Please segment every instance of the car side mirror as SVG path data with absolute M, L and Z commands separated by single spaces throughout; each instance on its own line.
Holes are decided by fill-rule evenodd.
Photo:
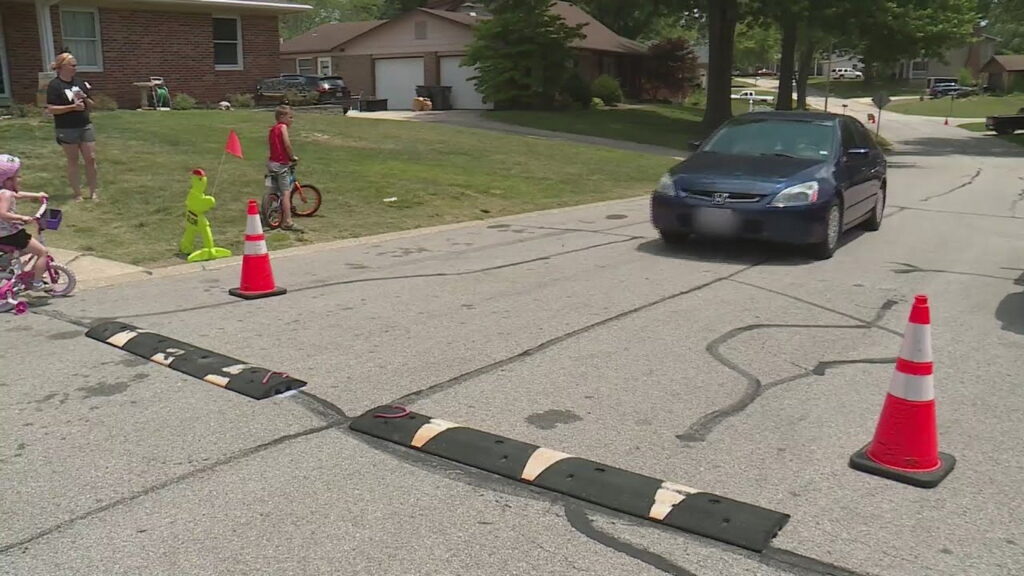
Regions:
M 691 141 L 687 144 L 691 150 L 695 150 L 699 149 L 702 144 L 702 140 L 694 140 L 696 141 Z

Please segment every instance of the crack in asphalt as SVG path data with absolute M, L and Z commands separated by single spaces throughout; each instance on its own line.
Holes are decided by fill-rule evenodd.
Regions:
M 924 208 L 919 207 L 901 206 L 893 205 L 892 208 L 901 208 L 905 210 L 928 212 L 932 213 L 947 214 L 969 216 L 988 218 L 1007 219 L 1024 219 L 1024 216 L 979 213 L 949 210 L 944 210 Z
M 65 529 L 76 523 L 125 505 L 145 496 L 174 486 L 183 482 L 231 463 L 247 458 L 288 442 L 316 434 L 343 425 L 345 422 L 334 422 L 306 429 L 299 432 L 283 435 L 267 442 L 238 451 L 218 460 L 172 477 L 113 501 L 86 511 L 15 542 L 0 546 L 0 555 L 29 544 L 36 540 Z
M 892 270 L 893 273 L 898 274 L 927 273 L 941 273 L 946 274 L 968 276 L 982 278 L 994 279 L 1006 281 L 1013 281 L 1014 279 L 1001 276 L 979 273 L 948 270 L 940 269 L 928 269 L 922 268 L 913 264 L 901 262 L 891 262 L 890 263 L 902 266 L 905 268 Z
M 667 574 L 674 576 L 696 576 L 696 574 L 653 552 L 633 545 L 597 528 L 583 509 L 577 506 L 566 504 L 564 508 L 565 517 L 573 529 L 588 538 L 604 546 L 633 558 Z
M 676 435 L 677 439 L 683 442 L 703 442 L 717 426 L 730 417 L 738 415 L 751 405 L 765 392 L 777 386 L 795 381 L 813 374 L 822 375 L 827 368 L 850 363 L 871 363 L 874 359 L 863 360 L 819 362 L 814 369 L 780 379 L 764 384 L 761 379 L 738 364 L 721 352 L 721 347 L 742 334 L 763 329 L 820 329 L 839 330 L 852 329 L 867 330 L 875 328 L 889 330 L 879 324 L 886 314 L 897 304 L 896 300 L 889 299 L 881 305 L 872 320 L 859 319 L 844 313 L 840 314 L 858 321 L 856 325 L 762 323 L 745 325 L 728 331 L 710 341 L 706 346 L 707 352 L 718 362 L 744 379 L 746 388 L 738 399 L 723 407 L 704 414 L 691 424 L 683 433 Z M 824 308 L 824 306 L 813 304 L 817 307 Z
M 407 405 L 425 399 L 463 383 L 534 355 L 574 337 L 676 298 L 696 292 L 732 278 L 766 262 L 767 259 L 739 269 L 727 275 L 718 277 L 696 286 L 670 294 L 555 337 L 515 354 L 438 383 L 402 396 L 388 403 Z
M 965 182 L 946 191 L 932 196 L 925 197 L 921 202 L 927 202 L 933 199 L 949 195 L 957 191 L 965 188 L 973 184 L 982 173 L 982 169 L 978 168 L 974 174 Z
M 430 278 L 441 278 L 466 276 L 490 272 L 522 266 L 599 248 L 646 239 L 644 236 L 627 236 L 620 239 L 568 250 L 525 260 L 513 262 L 476 269 L 456 272 L 439 272 L 415 274 L 349 279 L 323 283 L 289 289 L 289 293 L 301 293 L 307 291 L 345 285 L 350 285 L 375 282 Z M 128 315 L 118 316 L 117 319 L 132 319 L 153 317 L 218 308 L 242 303 L 246 300 L 234 299 L 225 301 L 186 308 Z M 108 317 L 93 317 L 91 321 L 98 321 L 111 319 Z

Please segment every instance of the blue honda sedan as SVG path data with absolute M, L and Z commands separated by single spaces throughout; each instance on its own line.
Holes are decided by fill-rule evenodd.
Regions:
M 886 200 L 886 157 L 864 125 L 851 116 L 826 113 L 770 111 L 747 113 L 727 121 L 697 147 L 694 154 L 674 167 L 659 181 L 651 200 L 651 221 L 666 243 L 684 242 L 691 234 L 750 238 L 809 246 L 817 259 L 828 259 L 835 253 L 842 232 L 862 223 L 869 230 L 880 229 Z

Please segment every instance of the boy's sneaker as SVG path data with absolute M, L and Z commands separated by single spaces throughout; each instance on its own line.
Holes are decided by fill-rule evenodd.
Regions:
M 48 292 L 52 290 L 52 286 L 48 285 L 41 281 L 33 281 L 28 288 L 32 291 L 41 291 Z

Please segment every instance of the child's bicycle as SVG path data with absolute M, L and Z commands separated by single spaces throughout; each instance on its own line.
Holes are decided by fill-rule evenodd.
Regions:
M 27 301 L 17 298 L 18 295 L 30 289 L 33 278 L 32 268 L 35 262 L 34 255 L 26 262 L 22 260 L 20 251 L 11 246 L 0 244 L 0 312 L 13 311 L 16 316 L 26 313 L 29 306 Z M 44 276 L 42 280 L 46 287 L 44 290 L 52 296 L 68 296 L 76 287 L 76 276 L 69 268 L 56 262 L 49 254 Z M 43 244 L 43 229 L 58 230 L 63 215 L 59 209 L 48 209 L 46 200 L 43 200 L 42 205 L 34 217 L 37 224 L 38 232 L 36 238 Z
M 296 216 L 308 217 L 314 215 L 321 206 L 322 199 L 320 190 L 316 186 L 309 184 L 300 184 L 295 177 L 296 160 L 289 165 L 288 170 L 293 184 L 290 191 L 291 197 L 291 213 Z M 265 192 L 262 200 L 261 211 L 261 217 L 264 225 L 270 229 L 278 229 L 283 222 L 281 200 L 276 181 L 279 175 L 268 173 L 265 177 Z

